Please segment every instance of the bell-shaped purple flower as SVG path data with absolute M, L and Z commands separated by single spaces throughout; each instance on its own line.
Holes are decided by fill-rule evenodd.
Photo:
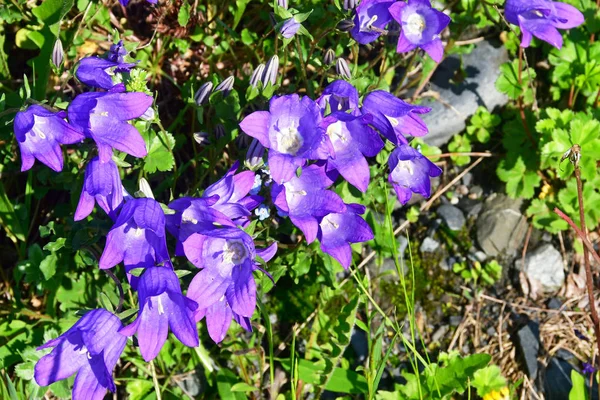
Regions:
M 301 25 L 300 23 L 296 21 L 294 17 L 292 17 L 283 22 L 280 28 L 280 32 L 283 37 L 287 39 L 289 39 L 295 36 L 299 29 L 300 29 Z
M 104 269 L 112 268 L 123 261 L 128 273 L 131 269 L 151 267 L 161 263 L 170 262 L 170 258 L 167 250 L 165 232 L 165 215 L 159 203 L 151 198 L 130 199 L 124 204 L 114 225 L 108 234 L 104 251 L 99 262 L 99 268 Z
M 89 92 L 78 95 L 71 103 L 68 108 L 68 115 L 70 123 L 96 142 L 98 147 L 99 157 L 102 162 L 108 162 L 112 157 L 113 148 L 136 157 L 143 157 L 148 154 L 144 140 L 136 128 L 127 122 L 144 114 L 153 101 L 152 97 L 142 92 L 120 93 L 124 88 L 121 84 L 107 92 Z
M 273 184 L 271 194 L 274 202 L 280 213 L 284 213 L 289 216 L 293 224 L 303 232 L 308 243 L 314 241 L 318 232 L 318 220 L 328 214 L 345 212 L 346 208 L 341 198 L 335 192 L 325 189 L 333 184 L 333 180 L 326 172 L 323 165 L 313 164 L 303 169 L 300 177 L 295 177 L 283 185 Z
M 355 9 L 354 26 L 350 32 L 352 37 L 359 43 L 364 45 L 373 42 L 381 35 L 385 28 L 392 18 L 389 11 L 390 6 L 395 3 L 393 0 L 362 0 Z
M 368 163 L 365 157 L 374 157 L 380 152 L 384 145 L 380 137 L 369 125 L 372 119 L 370 114 L 363 116 L 355 116 L 341 112 L 334 112 L 324 119 L 323 125 L 332 143 L 335 155 L 327 160 L 327 171 L 336 170 L 350 183 L 361 191 L 366 192 L 370 179 L 370 172 Z
M 426 198 L 431 195 L 431 187 L 430 178 L 439 176 L 442 170 L 434 164 L 417 150 L 406 144 L 404 144 L 395 149 L 391 154 L 389 158 L 390 173 L 389 177 L 389 181 L 392 185 L 400 202 L 404 205 L 409 201 L 413 193 L 417 193 Z
M 87 217 L 92 212 L 95 202 L 114 220 L 116 217 L 116 212 L 123 201 L 123 189 L 117 165 L 111 160 L 105 163 L 101 162 L 98 157 L 94 157 L 88 164 L 86 168 L 83 187 L 79 202 L 73 220 L 78 221 Z
M 561 49 L 563 42 L 562 36 L 557 29 L 572 29 L 584 23 L 584 15 L 575 7 L 565 3 L 546 0 L 507 0 L 505 6 L 505 16 L 507 21 L 520 27 L 522 35 L 521 47 L 525 48 L 529 47 L 533 36 L 545 41 L 555 47 Z
M 22 164 L 21 171 L 29 170 L 37 159 L 58 173 L 63 169 L 63 157 L 60 144 L 72 144 L 82 141 L 85 137 L 79 132 L 71 127 L 64 119 L 66 115 L 64 111 L 58 112 L 52 112 L 41 106 L 37 105 L 32 105 L 24 111 L 18 112 L 15 117 L 14 124 L 14 132 L 21 151 Z
M 270 111 L 257 111 L 244 118 L 240 124 L 241 129 L 248 135 L 257 139 L 264 147 L 269 148 L 268 161 L 272 177 L 279 184 L 286 182 L 293 178 L 297 169 L 305 165 L 307 159 L 320 160 L 327 159 L 330 153 L 331 145 L 324 131 L 320 126 L 322 118 L 319 106 L 308 97 L 301 98 L 296 94 L 274 97 L 270 101 Z
M 114 393 L 116 389 L 112 376 L 112 372 L 126 344 L 127 338 L 117 332 L 123 325 L 118 317 L 103 309 L 96 309 L 88 312 L 65 333 L 41 346 L 38 350 L 53 347 L 52 352 L 41 358 L 35 365 L 34 376 L 36 383 L 40 386 L 47 386 L 57 381 L 65 379 L 77 372 L 72 393 L 73 400 L 87 399 L 94 400 L 103 400 L 108 389 Z
M 405 53 L 420 48 L 429 54 L 432 59 L 438 63 L 443 59 L 444 48 L 440 36 L 441 32 L 448 26 L 451 21 L 450 17 L 443 13 L 431 7 L 430 0 L 408 0 L 408 3 L 402 2 L 396 2 L 390 7 L 389 11 L 391 15 L 401 26 L 401 31 L 397 46 L 397 53 Z
M 316 101 L 320 108 L 325 111 L 328 104 L 331 112 L 345 112 L 349 111 L 354 115 L 360 115 L 359 104 L 359 97 L 357 89 L 351 84 L 344 80 L 336 80 L 327 86 L 320 97 Z
M 152 267 L 145 270 L 139 279 L 138 290 L 139 312 L 135 321 L 129 325 L 120 329 L 120 333 L 127 336 L 131 336 L 136 333 L 138 340 L 141 354 L 145 361 L 151 361 L 158 355 L 167 338 L 169 329 L 181 343 L 189 347 L 197 347 L 199 343 L 198 335 L 192 313 L 197 309 L 197 303 L 182 294 L 177 275 L 170 267 Z
M 96 56 L 92 56 L 81 59 L 75 74 L 79 81 L 91 87 L 106 89 L 107 90 L 112 88 L 115 84 L 112 79 L 115 72 L 120 72 L 127 71 L 135 66 L 137 64 L 133 63 L 116 62 L 108 59 L 103 59 Z
M 428 134 L 428 129 L 425 123 L 417 114 L 421 114 L 428 113 L 431 109 L 428 107 L 411 105 L 405 102 L 386 91 L 378 90 L 370 93 L 364 98 L 362 110 L 363 114 L 371 114 L 373 117 L 371 124 L 383 135 L 389 140 L 396 144 L 401 143 L 408 143 L 403 135 L 422 136 Z
M 108 53 L 107 54 L 107 59 L 115 63 L 122 63 L 124 62 L 124 58 L 128 53 L 124 45 L 122 40 L 121 39 L 118 43 L 114 44 L 112 44 Z
M 277 247 L 276 243 L 263 250 L 256 250 L 251 237 L 239 228 L 224 227 L 218 230 L 214 230 L 206 235 L 192 235 L 184 243 L 185 253 L 189 261 L 198 267 L 203 268 L 194 278 L 190 284 L 187 295 L 199 304 L 195 317 L 197 322 L 206 316 L 209 335 L 217 343 L 223 340 L 233 317 L 247 330 L 251 330 L 249 320 L 254 312 L 256 305 L 256 285 L 252 272 L 259 267 L 255 259 L 258 254 L 264 261 L 269 261 L 275 254 Z
M 343 213 L 334 213 L 326 215 L 321 221 L 318 237 L 320 242 L 322 251 L 330 255 L 334 258 L 347 270 L 352 262 L 352 250 L 350 244 L 368 241 L 374 238 L 373 232 L 365 220 L 359 214 L 365 213 L 365 207 L 358 204 L 346 204 L 347 211 Z

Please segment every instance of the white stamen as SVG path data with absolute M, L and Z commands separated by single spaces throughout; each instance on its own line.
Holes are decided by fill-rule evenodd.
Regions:
M 399 161 L 398 162 L 398 167 L 405 170 L 406 171 L 412 176 L 414 175 L 414 167 L 412 161 L 406 160 L 407 161 L 401 160 Z
M 280 130 L 278 136 L 277 134 L 278 151 L 284 154 L 296 155 L 297 151 L 303 146 L 304 140 L 300 134 L 295 126 L 291 125 L 287 127 Z
M 420 37 L 425 29 L 426 25 L 425 20 L 421 15 L 417 13 L 413 13 L 408 17 L 407 22 L 403 24 L 403 28 L 406 34 L 413 36 L 418 36 Z
M 159 315 L 163 315 L 165 311 L 164 310 L 164 309 L 161 298 L 159 295 L 157 298 L 157 303 L 158 311 Z
M 386 115 L 385 117 L 387 118 L 390 123 L 391 123 L 392 127 L 396 127 L 400 124 L 399 123 L 398 119 Z
M 243 261 L 247 257 L 247 253 L 246 248 L 243 243 L 244 242 L 233 240 L 227 240 L 223 248 L 223 259 L 225 262 L 229 262 L 237 265 Z
M 342 129 L 342 121 L 338 121 L 328 126 L 326 134 L 333 140 L 337 138 L 343 142 L 346 142 L 347 140 L 346 136 L 343 134 Z
M 46 139 L 47 137 L 42 131 L 39 127 L 34 126 L 32 129 L 34 133 L 42 139 Z M 39 121 L 40 120 L 36 121 L 39 125 Z

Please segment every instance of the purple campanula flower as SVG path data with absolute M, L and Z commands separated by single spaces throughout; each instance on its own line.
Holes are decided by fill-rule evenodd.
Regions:
M 412 193 L 416 193 L 428 198 L 431 193 L 430 177 L 436 177 L 441 174 L 442 170 L 419 152 L 407 144 L 402 144 L 392 152 L 389 158 L 390 173 L 389 177 L 389 181 L 392 185 L 397 195 L 400 202 L 404 205 L 411 199 Z
M 114 220 L 116 217 L 116 212 L 123 201 L 123 189 L 117 165 L 111 160 L 105 163 L 101 162 L 98 157 L 94 157 L 88 164 L 86 168 L 83 187 L 79 202 L 73 220 L 78 221 L 85 218 L 92 212 L 95 202 Z
M 562 36 L 557 29 L 570 29 L 578 26 L 584 23 L 584 16 L 576 7 L 560 2 L 556 2 L 548 0 L 507 0 L 505 6 L 505 16 L 507 21 L 520 27 L 522 35 L 521 47 L 525 48 L 529 47 L 533 36 L 547 42 L 558 49 L 562 47 L 563 41 Z
M 197 303 L 182 294 L 178 277 L 170 267 L 152 267 L 146 269 L 139 279 L 138 289 L 139 311 L 137 318 L 133 323 L 120 329 L 120 333 L 127 336 L 131 336 L 136 333 L 138 340 L 141 354 L 145 361 L 151 361 L 158 355 L 167 338 L 169 329 L 181 343 L 189 347 L 197 347 L 199 343 L 198 335 L 195 323 L 193 319 L 193 313 L 197 308 Z
M 583 362 L 583 366 L 582 373 L 584 375 L 590 375 L 595 373 L 596 372 L 596 368 L 591 364 L 589 363 Z
M 350 243 L 358 243 L 368 241 L 374 238 L 373 232 L 365 220 L 359 214 L 365 213 L 365 207 L 358 204 L 346 204 L 347 211 L 343 213 L 334 213 L 326 215 L 321 221 L 318 236 L 321 246 L 322 251 L 330 255 L 338 261 L 347 270 L 352 262 L 352 251 Z
M 246 159 L 244 163 L 246 167 L 252 170 L 256 170 L 263 165 L 263 158 L 265 150 L 263 145 L 256 139 L 252 139 L 252 141 L 247 151 L 246 155 Z
M 298 227 L 304 234 L 308 243 L 315 240 L 318 230 L 318 219 L 330 213 L 340 213 L 345 212 L 346 208 L 341 198 L 335 192 L 325 189 L 333 184 L 333 180 L 326 172 L 323 165 L 313 164 L 303 169 L 301 176 L 294 178 L 282 185 L 273 185 L 271 195 L 278 210 L 288 215 L 294 225 Z
M 77 373 L 73 387 L 72 398 L 76 400 L 84 399 L 103 400 L 108 389 L 114 393 L 116 389 L 112 376 L 112 372 L 126 344 L 126 337 L 117 332 L 123 325 L 118 317 L 103 309 L 96 309 L 88 312 L 65 333 L 41 346 L 38 350 L 54 347 L 52 352 L 41 358 L 36 364 L 34 370 L 34 376 L 36 383 L 40 386 L 46 386 Z
M 283 37 L 287 39 L 289 39 L 293 37 L 297 33 L 301 26 L 301 24 L 300 23 L 296 21 L 294 17 L 292 17 L 283 22 L 283 23 L 280 28 L 280 32 Z
M 364 98 L 362 110 L 363 114 L 371 114 L 373 118 L 372 124 L 381 134 L 394 143 L 408 143 L 403 135 L 422 136 L 428 133 L 428 129 L 426 125 L 417 114 L 421 114 L 428 113 L 431 109 L 427 107 L 411 105 L 405 102 L 386 91 L 378 90 L 370 93 Z
M 355 116 L 341 112 L 334 112 L 324 119 L 323 125 L 332 143 L 335 157 L 330 157 L 327 162 L 327 170 L 336 170 L 350 183 L 361 191 L 366 192 L 370 179 L 370 169 L 365 157 L 374 157 L 380 152 L 384 145 L 380 137 L 369 125 L 372 119 L 372 115 L 360 116 Z
M 123 6 L 127 6 L 130 0 L 119 0 L 120 4 Z M 146 0 L 148 3 L 155 4 L 157 3 L 157 0 Z
M 136 128 L 127 122 L 144 114 L 153 101 L 152 97 L 144 93 L 138 92 L 126 93 L 118 92 L 124 90 L 123 86 L 119 85 L 108 92 L 89 92 L 78 95 L 71 103 L 68 108 L 68 114 L 70 123 L 96 142 L 98 149 L 99 157 L 102 162 L 108 162 L 112 157 L 113 148 L 136 157 L 143 157 L 148 154 L 144 140 Z
M 375 41 L 380 35 L 392 18 L 388 9 L 394 4 L 394 0 L 361 0 L 358 6 L 355 10 L 354 25 L 350 32 L 353 38 L 359 43 L 364 45 Z
M 430 0 L 408 0 L 408 4 L 401 1 L 396 2 L 390 7 L 389 11 L 392 16 L 401 26 L 401 31 L 397 46 L 397 53 L 405 53 L 420 48 L 429 54 L 432 59 L 438 63 L 443 59 L 444 48 L 440 38 L 440 34 L 449 24 L 452 20 L 447 15 L 431 7 Z
M 127 272 L 133 269 L 151 267 L 161 263 L 169 263 L 170 259 L 166 245 L 165 226 L 165 215 L 159 203 L 152 198 L 136 198 L 128 201 L 124 204 L 114 225 L 108 233 L 105 247 L 99 262 L 100 269 L 109 269 L 123 261 Z M 138 279 L 132 279 L 133 283 Z
M 224 228 L 212 231 L 207 235 L 193 235 L 184 244 L 185 252 L 188 260 L 198 267 L 203 268 L 194 278 L 189 286 L 188 296 L 199 304 L 195 316 L 197 322 L 206 316 L 209 334 L 214 341 L 218 343 L 223 340 L 233 317 L 247 330 L 251 330 L 250 319 L 256 307 L 256 285 L 252 272 L 260 267 L 255 259 L 258 254 L 264 261 L 268 261 L 275 255 L 277 248 L 276 243 L 262 250 L 256 250 L 252 238 L 239 228 L 224 227 Z
M 115 84 L 112 79 L 113 72 L 123 72 L 135 67 L 135 63 L 116 62 L 109 59 L 103 59 L 96 56 L 93 56 L 84 58 L 79 61 L 79 65 L 75 73 L 78 80 L 88 86 L 107 90 L 112 88 Z
M 274 97 L 270 101 L 270 111 L 257 111 L 244 118 L 240 124 L 241 129 L 248 135 L 257 139 L 264 147 L 269 148 L 268 161 L 273 179 L 280 184 L 288 181 L 293 178 L 297 168 L 302 167 L 308 159 L 327 159 L 331 149 L 331 144 L 324 131 L 320 126 L 322 119 L 321 112 L 318 105 L 308 97 L 301 98 L 296 94 Z
M 345 112 L 349 111 L 354 115 L 360 115 L 359 104 L 359 95 L 357 89 L 351 84 L 344 80 L 336 80 L 326 87 L 320 97 L 315 101 L 324 112 L 329 104 L 331 112 Z
M 27 171 L 32 167 L 36 159 L 57 172 L 62 170 L 64 162 L 60 144 L 71 144 L 79 142 L 83 140 L 84 136 L 68 124 L 64 119 L 66 115 L 64 111 L 58 112 L 52 112 L 41 106 L 37 105 L 32 105 L 24 111 L 21 111 L 16 114 L 14 122 L 14 132 L 21 152 L 22 164 L 21 171 Z
M 122 63 L 124 62 L 124 58 L 128 53 L 124 45 L 122 40 L 119 40 L 119 42 L 115 44 L 112 44 L 108 53 L 107 54 L 107 59 L 115 63 Z

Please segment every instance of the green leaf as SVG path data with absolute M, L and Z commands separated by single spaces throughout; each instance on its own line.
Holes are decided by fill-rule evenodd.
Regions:
M 4 189 L 4 185 L 0 181 L 0 222 L 8 237 L 14 242 L 26 240 L 24 230 L 19 219 L 18 219 L 12 204 L 8 198 Z
M 259 389 L 244 382 L 238 382 L 231 387 L 231 391 L 234 392 L 249 392 L 258 391 Z
M 66 240 L 66 238 L 59 238 L 55 241 L 49 243 L 44 246 L 43 249 L 48 251 L 55 252 L 59 250 L 64 247 Z
M 363 394 L 368 392 L 368 384 L 365 377 L 353 371 L 340 368 L 335 368 L 328 383 L 324 387 L 325 390 L 341 393 L 358 394 Z M 307 383 L 315 385 L 319 385 L 322 380 L 321 378 L 324 371 L 323 366 L 305 359 L 298 359 L 298 375 L 299 379 Z M 286 371 L 290 371 L 290 359 L 279 360 Z
M 529 79 L 533 80 L 536 76 L 535 71 L 531 68 L 521 70 L 521 76 L 519 81 L 519 60 L 513 60 L 515 61 L 505 63 L 500 66 L 501 75 L 499 77 L 496 82 L 496 87 L 500 92 L 504 93 L 511 99 L 516 100 L 521 96 L 525 95 L 527 91 L 531 91 L 528 89 Z
M 519 156 L 512 166 L 506 160 L 502 160 L 498 165 L 497 172 L 499 179 L 506 183 L 506 191 L 509 196 L 513 198 L 523 197 L 529 199 L 533 197 L 535 193 L 535 189 L 540 185 L 541 180 L 536 171 L 528 170 L 523 159 Z
M 48 280 L 54 276 L 56 272 L 58 258 L 55 253 L 52 253 L 44 258 L 44 259 L 40 264 L 39 268 L 43 275 L 45 280 Z
M 493 391 L 497 391 L 507 386 L 507 383 L 501 372 L 500 368 L 495 365 L 491 365 L 476 371 L 473 375 L 474 380 L 470 383 L 477 389 L 477 394 L 482 397 Z
M 172 151 L 176 143 L 173 135 L 167 132 L 160 132 L 150 137 L 149 144 L 147 140 L 148 154 L 144 159 L 144 171 L 151 173 L 158 171 L 169 171 L 173 168 L 175 161 Z
M 216 377 L 217 389 L 219 394 L 219 398 L 223 400 L 245 400 L 246 396 L 240 392 L 233 392 L 232 389 L 234 384 L 238 382 L 239 377 L 231 371 L 224 368 L 219 370 Z
M 72 0 L 46 0 L 41 3 L 41 5 L 33 9 L 32 12 L 38 19 L 39 21 L 44 23 L 47 26 L 52 25 L 60 21 L 69 11 L 73 7 L 74 1 Z
M 179 11 L 177 19 L 180 26 L 185 27 L 186 27 L 189 21 L 190 17 L 191 6 L 190 5 L 187 0 L 185 0 L 182 5 Z
M 571 369 L 571 377 L 573 385 L 569 393 L 569 400 L 588 400 L 588 391 L 585 382 L 585 377 L 579 373 L 575 369 Z

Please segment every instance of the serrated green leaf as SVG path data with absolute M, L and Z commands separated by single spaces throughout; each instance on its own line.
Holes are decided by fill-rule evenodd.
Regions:
M 59 238 L 55 241 L 49 243 L 44 246 L 43 249 L 48 251 L 55 252 L 59 250 L 64 247 L 66 240 L 66 238 Z
M 477 389 L 477 394 L 482 397 L 493 391 L 497 391 L 507 386 L 507 383 L 499 367 L 495 365 L 491 365 L 476 371 L 473 375 L 472 385 Z
M 166 172 L 172 170 L 175 162 L 172 151 L 176 143 L 173 135 L 167 132 L 160 132 L 154 135 L 147 144 L 148 150 L 148 154 L 144 159 L 144 171 L 151 173 L 158 171 Z
M 184 0 L 179 10 L 177 19 L 180 26 L 185 27 L 186 27 L 189 21 L 190 17 L 191 6 L 190 5 L 187 0 Z

